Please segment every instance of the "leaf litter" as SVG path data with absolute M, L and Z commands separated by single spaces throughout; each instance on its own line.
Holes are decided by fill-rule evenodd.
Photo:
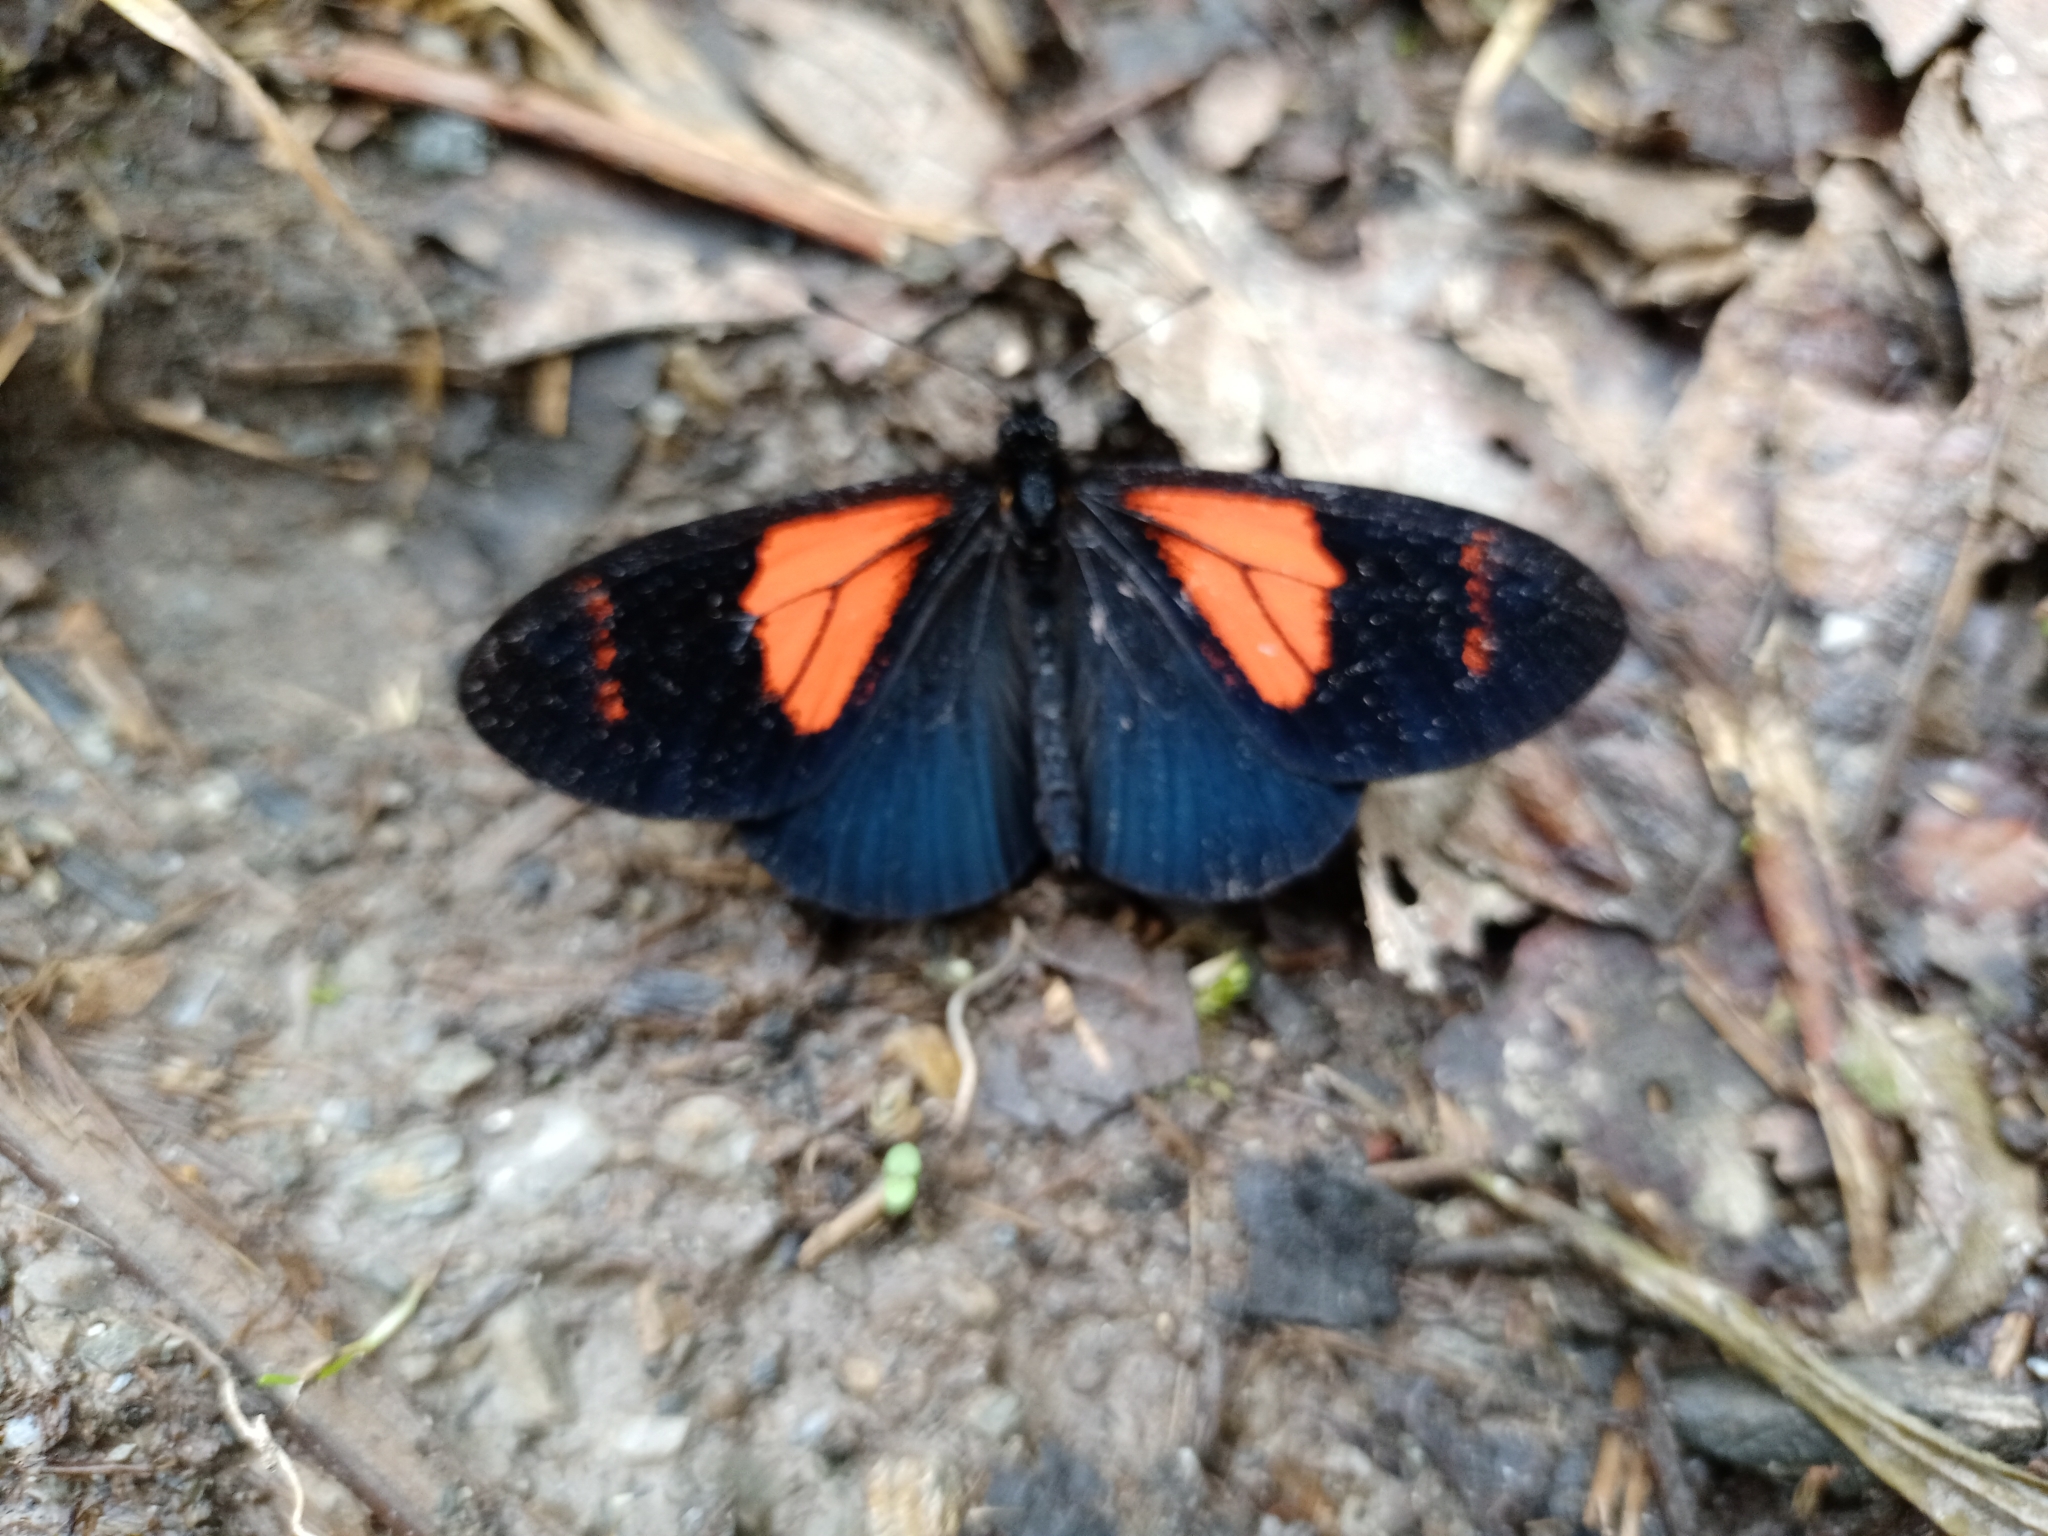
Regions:
M 9 1506 L 119 1524 L 142 1485 L 227 1521 L 435 1529 L 452 1482 L 502 1528 L 960 1530 L 982 1494 L 1000 1528 L 1391 1530 L 1584 1519 L 1603 1529 L 1781 1529 L 1823 1501 L 1835 1530 L 1882 1529 L 1900 1496 L 1945 1532 L 2040 1529 L 2040 1425 L 1996 1399 L 2038 1378 L 2048 1086 L 2040 1012 L 2044 400 L 2035 372 L 2048 245 L 2032 208 L 2048 63 L 2027 5 L 1718 6 L 1326 8 L 1258 34 L 1219 8 L 1137 20 L 1075 5 L 904 10 L 755 0 L 693 15 L 643 2 L 202 11 L 128 0 L 113 8 L 223 82 L 240 118 L 104 13 L 2 18 L 0 453 L 24 572 L 0 621 L 0 960 L 9 974 L 5 1262 L 21 1326 L 4 1393 Z M 1387 486 L 1520 520 L 1590 559 L 1628 599 L 1635 647 L 1557 729 L 1488 763 L 1367 793 L 1356 869 L 1228 914 L 1176 913 L 1048 878 L 984 913 L 913 932 L 833 929 L 750 879 L 716 828 L 645 828 L 533 796 L 467 740 L 433 682 L 492 606 L 564 557 L 686 516 L 942 462 L 988 443 L 996 400 L 950 367 L 1036 386 L 1073 443 Z M 290 1461 L 230 1402 L 215 1419 L 192 1359 L 223 1348 L 245 1390 L 378 1325 L 376 1353 L 296 1401 Z M 890 1139 L 922 1137 L 917 1194 L 810 1268 L 802 1243 L 882 1191 Z M 940 974 L 994 961 L 1015 918 L 1032 946 L 949 1042 Z M 1826 1428 L 1788 1460 L 1748 1454 L 1776 1391 Z M 1256 954 L 1250 988 L 1198 1023 L 1189 966 Z M 716 1007 L 623 1015 L 612 1000 L 652 976 L 688 976 Z M 1591 1272 L 1539 1259 L 1457 1177 L 1584 1254 Z M 152 1304 L 178 1309 L 196 1356 L 122 1354 Z M 1415 1198 L 1416 1237 L 1371 1235 L 1388 1185 Z M 156 1290 L 155 1304 L 91 1279 L 102 1244 Z M 431 162 L 420 109 L 482 159 Z M 649 1297 L 688 1297 L 688 1324 L 648 1331 Z M 248 134 L 314 188 L 309 205 L 252 155 Z M 980 1074 L 981 1110 L 955 1137 L 948 1100 Z M 1597 1271 L 1651 1310 L 1620 1314 Z

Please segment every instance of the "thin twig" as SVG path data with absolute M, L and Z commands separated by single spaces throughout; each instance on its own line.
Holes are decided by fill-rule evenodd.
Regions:
M 980 232 L 972 221 L 898 214 L 800 168 L 786 167 L 649 112 L 622 108 L 604 112 L 536 84 L 505 86 L 478 71 L 433 64 L 392 45 L 352 38 L 328 54 L 295 58 L 294 66 L 332 86 L 389 100 L 438 107 L 475 117 L 503 131 L 548 143 L 669 187 L 766 219 L 883 265 L 901 256 L 914 235 L 947 245 Z
M 1454 163 L 1458 172 L 1469 179 L 1481 180 L 1494 159 L 1494 111 L 1498 96 L 1517 72 L 1554 7 L 1555 0 L 1510 0 L 1478 51 L 1465 77 L 1453 122 Z
M 306 1501 L 305 1489 L 292 1460 L 277 1443 L 264 1415 L 247 1416 L 239 1403 L 234 1373 L 225 1360 L 191 1331 L 168 1319 L 159 1318 L 162 1327 L 188 1344 L 216 1378 L 222 1413 L 238 1439 L 256 1454 L 259 1468 L 273 1473 L 282 1479 L 291 1492 L 291 1508 L 287 1517 L 290 1536 L 319 1536 L 303 1524 Z
M 1029 947 L 1029 933 L 1021 918 L 1013 926 L 1006 950 L 998 961 L 953 991 L 946 1007 L 946 1028 L 950 1042 L 960 1062 L 961 1073 L 949 1121 L 948 1131 L 956 1136 L 965 1130 L 979 1085 L 980 1067 L 966 1025 L 966 1005 L 1012 975 Z

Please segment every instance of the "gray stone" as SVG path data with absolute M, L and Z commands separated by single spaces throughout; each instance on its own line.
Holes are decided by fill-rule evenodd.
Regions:
M 574 1412 L 559 1340 L 533 1295 L 521 1296 L 494 1313 L 483 1330 L 496 1387 L 496 1408 L 506 1423 L 517 1431 L 532 1431 L 568 1421 Z
M 7 1420 L 0 1427 L 0 1448 L 17 1455 L 32 1456 L 42 1449 L 44 1436 L 40 1420 L 33 1414 L 22 1414 Z
M 606 1013 L 616 1020 L 652 1018 L 700 1019 L 725 1000 L 728 990 L 723 980 L 685 968 L 646 969 L 632 973 L 605 998 Z
M 1019 1432 L 1023 1424 L 1023 1403 L 1018 1393 L 997 1386 L 978 1389 L 966 1400 L 962 1416 L 971 1429 L 993 1441 L 1000 1442 Z
M 155 1331 L 126 1320 L 119 1320 L 90 1327 L 76 1345 L 77 1358 L 88 1367 L 111 1374 L 117 1374 L 131 1369 L 152 1341 Z
M 412 1097 L 418 1102 L 437 1108 L 445 1108 L 490 1077 L 496 1066 L 496 1058 L 465 1036 L 440 1042 L 429 1052 L 415 1072 L 411 1086 Z
M 1673 1375 L 1667 1386 L 1667 1406 L 1680 1439 L 1692 1449 L 1715 1459 L 1790 1480 L 1814 1464 L 1837 1463 L 1849 1468 L 1861 1487 L 1864 1475 L 1847 1449 L 1816 1421 L 1761 1382 L 1742 1372 L 1715 1368 Z M 1838 1360 L 1840 1368 L 1874 1393 L 1929 1421 L 1970 1446 L 2007 1461 L 2024 1461 L 2044 1441 L 2044 1413 L 2028 1389 L 2001 1385 L 1978 1372 L 1937 1359 L 1904 1360 L 1872 1357 Z
M 691 1264 L 708 1271 L 755 1262 L 774 1241 L 784 1219 L 781 1205 L 770 1197 L 754 1199 L 705 1200 L 691 1202 L 688 1222 L 680 1233 L 681 1256 Z
M 787 1340 L 777 1339 L 751 1361 L 747 1370 L 746 1387 L 750 1394 L 758 1396 L 774 1390 L 782 1383 L 787 1349 Z
M 16 1279 L 17 1294 L 25 1296 L 36 1305 L 67 1312 L 84 1311 L 103 1301 L 115 1274 L 110 1262 L 96 1256 L 64 1252 L 54 1252 L 39 1256 L 22 1267 Z
M 437 1220 L 456 1214 L 467 1206 L 473 1191 L 473 1178 L 463 1166 L 465 1150 L 461 1134 L 444 1127 L 428 1127 L 404 1133 L 382 1147 L 369 1150 L 357 1160 L 349 1183 L 364 1205 L 383 1217 Z
M 1318 1061 L 1330 1054 L 1336 1042 L 1336 1025 L 1329 1015 L 1279 976 L 1261 970 L 1253 983 L 1252 1005 L 1266 1023 L 1280 1052 L 1289 1060 L 1299 1062 Z
M 573 1102 L 555 1101 L 525 1107 L 482 1178 L 483 1197 L 488 1205 L 521 1214 L 535 1214 L 548 1208 L 599 1171 L 612 1155 L 613 1139 L 591 1113 Z
M 689 1097 L 672 1106 L 662 1117 L 653 1142 L 654 1157 L 677 1172 L 708 1184 L 729 1186 L 756 1182 L 760 1172 L 751 1161 L 760 1137 L 743 1106 L 725 1095 L 707 1094 Z

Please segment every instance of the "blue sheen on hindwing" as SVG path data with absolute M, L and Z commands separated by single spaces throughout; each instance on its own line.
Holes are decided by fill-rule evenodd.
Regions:
M 1041 854 L 1032 818 L 1029 746 L 1020 650 L 1004 605 L 1013 597 L 996 556 L 942 599 L 945 607 L 888 679 L 842 766 L 817 796 L 776 817 L 740 824 L 741 841 L 754 858 L 799 896 L 856 916 L 885 919 L 919 918 L 979 904 L 1014 886 Z

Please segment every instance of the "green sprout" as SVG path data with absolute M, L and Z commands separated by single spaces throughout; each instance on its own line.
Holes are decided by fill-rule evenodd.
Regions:
M 1208 1021 L 1221 1016 L 1248 994 L 1253 977 L 1252 968 L 1240 949 L 1231 949 L 1199 963 L 1188 970 L 1188 980 L 1194 995 L 1194 1005 L 1199 1020 Z
M 386 1343 L 413 1316 L 438 1273 L 438 1264 L 414 1281 L 405 1294 L 359 1338 L 343 1345 L 324 1361 L 311 1364 L 298 1373 L 280 1372 L 264 1373 L 257 1378 L 258 1385 L 266 1387 L 303 1386 L 333 1376 Z
M 884 1156 L 882 1178 L 884 1211 L 891 1217 L 900 1217 L 911 1209 L 917 1197 L 919 1179 L 922 1169 L 922 1155 L 914 1143 L 903 1142 L 890 1147 Z

